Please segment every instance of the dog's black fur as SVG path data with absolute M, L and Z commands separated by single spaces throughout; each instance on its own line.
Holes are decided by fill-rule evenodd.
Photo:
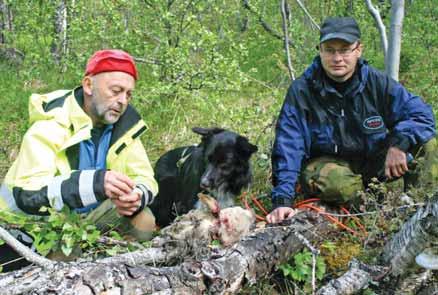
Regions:
M 244 187 L 248 186 L 252 179 L 252 175 L 249 160 L 251 155 L 257 151 L 257 147 L 249 142 L 247 138 L 233 132 L 218 128 L 195 128 L 191 129 L 196 133 L 202 136 L 201 144 L 195 146 L 181 147 L 170 151 L 165 154 L 157 161 L 154 171 L 159 187 L 159 193 L 150 207 L 156 218 L 157 224 L 162 227 L 168 225 L 179 215 L 186 213 L 195 207 L 199 207 L 197 194 L 204 190 L 216 198 L 221 208 L 234 206 L 234 200 Z

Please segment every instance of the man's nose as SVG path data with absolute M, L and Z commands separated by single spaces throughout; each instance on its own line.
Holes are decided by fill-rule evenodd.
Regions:
M 333 55 L 333 59 L 336 61 L 340 61 L 343 60 L 343 57 L 339 51 L 337 50 L 336 49 Z
M 123 93 L 123 92 L 119 95 L 118 100 L 118 102 L 123 105 L 127 105 L 129 102 L 129 97 L 127 93 Z

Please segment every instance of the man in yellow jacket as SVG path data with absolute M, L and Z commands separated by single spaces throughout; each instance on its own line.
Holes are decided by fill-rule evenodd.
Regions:
M 8 210 L 38 215 L 42 206 L 51 207 L 60 211 L 64 205 L 80 213 L 87 213 L 94 222 L 102 227 L 111 222 L 120 221 L 139 239 L 148 239 L 155 226 L 154 217 L 146 206 L 152 202 L 159 189 L 153 175 L 153 171 L 139 136 L 146 130 L 145 124 L 135 109 L 129 105 L 138 75 L 133 58 L 126 52 L 119 50 L 102 50 L 97 52 L 89 59 L 81 86 L 73 90 L 60 90 L 42 95 L 34 94 L 30 97 L 29 112 L 31 126 L 24 136 L 18 156 L 6 176 L 0 191 L 0 210 Z

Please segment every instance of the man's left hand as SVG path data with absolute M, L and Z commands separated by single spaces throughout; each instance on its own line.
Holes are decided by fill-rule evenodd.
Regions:
M 118 213 L 123 216 L 130 216 L 133 214 L 140 208 L 142 200 L 141 201 L 142 196 L 140 192 L 134 190 L 132 193 L 119 196 L 118 198 L 112 199 L 112 201 L 115 205 Z
M 385 175 L 388 179 L 397 178 L 403 176 L 408 170 L 407 161 L 405 152 L 396 147 L 390 147 L 388 150 L 385 163 Z

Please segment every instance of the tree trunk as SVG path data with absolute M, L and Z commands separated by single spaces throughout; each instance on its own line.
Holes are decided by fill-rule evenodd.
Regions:
M 115 257 L 95 262 L 57 263 L 53 268 L 30 267 L 11 273 L 0 275 L 0 287 L 5 294 L 43 294 L 51 292 L 58 294 L 101 294 L 105 291 L 109 291 L 107 294 L 234 294 L 246 283 L 253 284 L 259 279 L 271 273 L 275 266 L 288 260 L 290 255 L 301 250 L 307 240 L 313 243 L 320 241 L 332 229 L 322 216 L 318 216 L 312 212 L 301 212 L 289 221 L 289 225 L 263 228 L 255 230 L 253 234 L 245 237 L 238 243 L 227 249 L 212 251 L 207 259 L 201 260 L 186 261 L 179 265 L 167 267 L 153 267 L 137 264 L 136 255 L 124 254 L 123 258 Z
M 56 63 L 60 64 L 61 60 L 67 53 L 67 6 L 66 0 L 61 0 L 58 6 L 55 11 L 54 23 L 54 27 L 55 37 L 51 47 L 51 51 Z
M 380 34 L 381 44 L 384 55 L 386 61 L 387 57 L 388 47 L 388 42 L 386 33 L 386 29 L 383 23 L 379 10 L 373 6 L 371 0 L 365 0 L 367 7 L 369 11 L 373 17 Z
M 0 44 L 4 44 L 6 43 L 6 39 L 5 32 L 8 31 L 12 31 L 12 12 L 6 0 L 0 0 Z
M 282 25 L 284 38 L 285 56 L 286 54 L 287 65 L 289 76 L 292 81 L 295 80 L 294 70 L 293 69 L 290 55 L 289 44 L 289 39 L 288 26 L 289 22 L 287 14 L 288 7 L 286 0 L 281 0 L 280 3 L 280 7 L 282 18 Z
M 390 242 L 386 244 L 383 253 L 383 260 L 385 264 L 391 265 L 391 273 L 396 276 L 405 273 L 414 261 L 416 256 L 426 248 L 430 246 L 433 241 L 438 241 L 438 191 L 426 206 L 426 207 L 418 209 L 416 213 L 406 222 L 403 225 L 399 232 L 392 238 Z
M 381 289 L 386 291 L 381 294 L 402 294 L 400 291 L 407 292 L 403 294 L 414 294 L 415 290 L 424 283 L 432 279 L 432 273 L 428 271 L 405 278 L 400 281 L 399 277 L 408 273 L 410 269 L 416 269 L 411 267 L 414 262 L 416 256 L 425 248 L 438 241 L 438 193 L 437 191 L 425 207 L 419 209 L 401 228 L 385 246 L 381 256 L 384 266 L 369 266 L 354 260 L 350 265 L 350 269 L 340 277 L 332 280 L 318 291 L 317 295 L 328 295 L 355 294 L 361 290 L 365 289 L 372 281 L 379 281 L 385 276 L 390 275 L 389 279 L 381 283 Z M 409 286 L 413 291 L 409 293 L 404 285 Z
M 399 73 L 400 54 L 401 48 L 401 40 L 402 26 L 404 15 L 404 0 L 392 0 L 391 9 L 391 16 L 390 35 L 388 51 L 387 58 L 385 62 L 386 72 L 390 77 L 397 81 L 398 81 Z

